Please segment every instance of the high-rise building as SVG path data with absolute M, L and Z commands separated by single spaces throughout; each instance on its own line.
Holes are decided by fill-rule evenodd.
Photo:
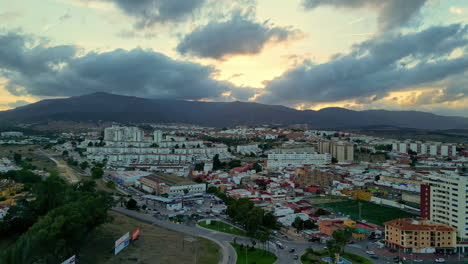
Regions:
M 418 154 L 427 154 L 435 156 L 456 156 L 457 154 L 456 148 L 456 144 L 447 143 L 433 142 L 428 142 L 424 143 L 420 142 L 410 142 L 406 141 L 404 142 L 396 141 L 398 142 L 393 142 L 392 147 L 392 151 L 403 153 L 407 153 L 410 150 L 415 152 Z
M 137 127 L 127 127 L 113 126 L 104 129 L 104 140 L 107 141 L 142 141 L 144 138 L 144 132 L 140 129 Z
M 318 149 L 321 154 L 326 153 L 331 154 L 333 158 L 335 158 L 340 162 L 346 162 L 353 161 L 354 159 L 354 145 L 348 142 L 344 142 L 338 141 L 340 142 L 330 141 L 320 141 L 318 145 Z
M 461 252 L 468 252 L 468 175 L 461 174 L 451 171 L 443 171 L 436 173 L 431 173 L 425 176 L 424 182 L 430 186 L 425 191 L 425 196 L 429 192 L 430 200 L 428 203 L 430 210 L 428 215 L 430 220 L 439 223 L 446 224 L 455 228 L 458 229 L 458 236 L 460 239 L 457 246 Z M 427 207 L 423 210 L 427 211 Z

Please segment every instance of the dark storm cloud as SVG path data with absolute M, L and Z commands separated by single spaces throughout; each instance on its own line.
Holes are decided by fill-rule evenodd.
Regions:
M 0 69 L 8 69 L 16 71 L 20 71 L 26 74 L 34 74 L 50 70 L 55 65 L 68 60 L 75 55 L 75 48 L 71 46 L 62 45 L 64 46 L 47 47 L 42 43 L 33 43 L 34 41 L 28 37 L 11 32 L 1 35 L 0 33 Z M 36 44 L 36 46 L 30 49 L 26 46 L 31 44 L 32 45 Z
M 258 99 L 264 102 L 294 104 L 308 102 L 331 102 L 349 99 L 370 98 L 375 101 L 392 91 L 396 91 L 444 79 L 468 71 L 468 56 L 451 57 L 447 56 L 458 48 L 463 48 L 466 53 L 468 26 L 455 25 L 433 27 L 420 32 L 408 34 L 383 34 L 354 46 L 349 54 L 337 54 L 329 62 L 317 65 L 306 63 L 286 72 L 281 76 L 270 81 L 266 82 L 266 94 Z
M 39 46 L 27 48 L 29 44 L 21 35 L 8 34 L 4 36 L 0 35 L 0 44 L 2 48 L 0 52 L 0 73 L 9 80 L 6 87 L 13 95 L 29 94 L 36 96 L 65 96 L 80 95 L 99 91 L 112 92 L 120 94 L 159 98 L 182 99 L 190 99 L 215 98 L 228 91 L 239 94 L 240 99 L 248 98 L 251 89 L 238 88 L 227 82 L 214 80 L 210 77 L 216 71 L 212 67 L 204 66 L 194 63 L 174 60 L 162 54 L 148 50 L 136 49 L 128 51 L 120 49 L 102 53 L 88 53 L 80 57 L 74 57 L 74 48 L 68 46 L 66 54 L 63 47 L 47 47 Z
M 143 28 L 157 24 L 161 24 L 173 22 L 179 22 L 184 20 L 203 5 L 205 0 L 184 0 L 182 1 L 176 0 L 103 0 L 108 2 L 112 2 L 127 15 L 135 18 L 137 22 L 135 25 L 138 28 Z
M 300 35 L 300 32 L 289 27 L 278 27 L 270 25 L 267 22 L 261 23 L 256 22 L 246 16 L 238 15 L 234 15 L 230 20 L 222 22 L 211 22 L 204 26 L 198 28 L 186 35 L 177 46 L 177 50 L 182 54 L 188 53 L 198 57 L 220 59 L 234 55 L 250 55 L 260 53 L 266 44 L 271 43 L 276 43 L 285 42 Z
M 391 29 L 407 25 L 411 20 L 413 18 L 419 15 L 421 9 L 428 0 L 303 0 L 302 4 L 305 9 L 314 9 L 320 6 L 330 6 L 340 8 L 373 8 L 378 10 L 378 20 L 379 28 L 383 30 Z

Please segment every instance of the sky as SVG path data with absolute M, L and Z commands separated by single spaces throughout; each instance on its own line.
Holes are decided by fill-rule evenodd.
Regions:
M 424 111 L 444 115 L 468 116 L 468 1 L 464 0 L 177 0 L 16 0 L 0 2 L 0 110 L 6 110 L 48 98 L 76 96 L 98 92 L 105 92 L 151 98 L 209 101 L 244 101 L 284 105 L 292 108 L 317 110 L 327 107 L 341 107 L 357 110 L 375 109 Z

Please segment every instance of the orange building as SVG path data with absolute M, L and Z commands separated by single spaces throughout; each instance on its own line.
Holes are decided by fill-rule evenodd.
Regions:
M 403 248 L 405 252 L 418 253 L 451 252 L 455 250 L 456 244 L 456 237 L 457 229 L 443 224 L 430 223 L 428 220 L 420 219 L 402 218 L 404 219 L 396 219 L 384 223 L 385 229 L 386 245 L 395 248 Z

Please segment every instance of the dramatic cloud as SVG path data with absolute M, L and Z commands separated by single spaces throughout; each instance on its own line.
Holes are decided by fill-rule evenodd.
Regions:
M 51 70 L 54 66 L 55 67 L 62 62 L 67 61 L 75 55 L 75 47 L 63 45 L 65 46 L 46 47 L 45 43 L 36 43 L 30 38 L 14 33 L 8 33 L 0 36 L 0 69 L 7 69 L 15 71 L 19 71 L 27 75 L 32 75 Z M 30 48 L 28 47 L 34 44 L 34 47 Z
M 211 22 L 204 26 L 196 29 L 184 37 L 178 45 L 177 50 L 182 54 L 188 53 L 195 56 L 200 57 L 219 59 L 235 55 L 250 55 L 260 53 L 266 44 L 271 43 L 281 43 L 302 36 L 301 32 L 290 27 L 279 27 L 271 25 L 267 22 L 259 23 L 254 21 L 246 16 L 238 15 L 234 15 L 230 20 L 222 22 Z
M 194 63 L 174 60 L 162 54 L 148 50 L 136 49 L 128 51 L 120 49 L 103 53 L 88 53 L 80 57 L 75 56 L 75 49 L 69 46 L 59 47 L 50 47 L 38 46 L 27 48 L 30 44 L 24 37 L 12 33 L 0 37 L 0 44 L 2 48 L 0 55 L 0 73 L 9 80 L 5 88 L 14 95 L 55 96 L 65 96 L 80 95 L 99 91 L 112 92 L 119 94 L 132 95 L 157 98 L 184 99 L 196 100 L 206 98 L 218 98 L 222 93 L 229 92 L 237 95 L 239 100 L 245 100 L 254 94 L 251 88 L 238 88 L 227 82 L 214 80 L 210 77 L 216 72 L 212 67 L 204 66 Z
M 112 2 L 127 15 L 135 18 L 137 22 L 135 25 L 138 28 L 145 28 L 156 24 L 160 24 L 183 21 L 195 11 L 201 7 L 205 0 L 186 0 L 182 1 L 172 0 L 139 0 L 137 1 L 133 0 L 100 0 L 103 1 Z
M 452 95 L 460 94 L 455 87 L 466 92 L 466 86 L 460 86 L 456 79 L 468 70 L 468 56 L 456 56 L 457 52 L 466 53 L 468 45 L 468 26 L 455 25 L 433 27 L 420 32 L 407 34 L 382 34 L 373 39 L 366 41 L 354 46 L 349 54 L 337 54 L 327 63 L 316 65 L 306 63 L 286 72 L 281 76 L 266 83 L 266 94 L 260 97 L 259 100 L 270 103 L 280 103 L 292 105 L 309 102 L 331 102 L 352 99 L 369 100 L 374 101 L 385 96 L 391 91 L 397 91 L 453 77 L 453 88 L 449 88 L 443 93 Z
M 413 18 L 419 15 L 421 9 L 428 0 L 303 0 L 302 4 L 305 9 L 314 9 L 320 6 L 330 6 L 340 8 L 367 8 L 376 9 L 378 12 L 378 22 L 380 30 L 387 30 L 407 25 L 411 20 Z

